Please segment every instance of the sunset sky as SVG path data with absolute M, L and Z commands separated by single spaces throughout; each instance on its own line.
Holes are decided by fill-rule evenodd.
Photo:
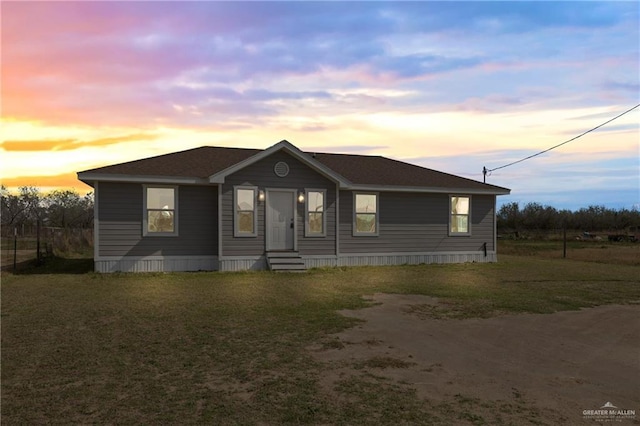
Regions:
M 75 179 L 77 171 L 207 145 L 264 149 L 284 139 L 308 151 L 381 155 L 482 181 L 482 166 L 493 169 L 561 143 L 640 103 L 640 2 L 410 2 L 21 2 L 1 1 L 2 116 L 0 124 L 0 178 L 5 186 L 35 185 L 46 191 L 57 188 L 74 188 L 83 193 L 92 189 Z M 513 194 L 499 198 L 499 203 L 534 201 L 569 210 L 596 204 L 614 208 L 640 208 L 640 112 L 638 108 L 601 129 L 536 158 L 490 173 L 486 182 L 511 188 Z

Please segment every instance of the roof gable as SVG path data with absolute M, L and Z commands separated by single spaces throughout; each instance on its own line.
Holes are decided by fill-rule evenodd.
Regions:
M 349 183 L 346 179 L 334 170 L 317 161 L 309 155 L 303 152 L 286 140 L 284 140 L 269 148 L 243 160 L 238 163 L 216 173 L 209 177 L 210 183 L 224 183 L 224 179 L 229 175 L 247 166 L 265 158 L 280 150 L 285 151 L 317 172 L 323 175 L 331 180 L 344 186 Z

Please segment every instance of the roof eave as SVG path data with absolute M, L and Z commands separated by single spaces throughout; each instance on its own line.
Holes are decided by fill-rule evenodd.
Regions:
M 485 195 L 507 195 L 511 193 L 510 189 L 504 188 L 489 188 L 485 189 L 458 187 L 453 188 L 441 187 L 424 187 L 408 186 L 386 185 L 351 184 L 351 185 L 339 188 L 345 190 L 364 191 L 397 192 L 430 193 L 445 193 L 450 194 L 459 193 Z
M 92 186 L 94 182 L 134 183 L 145 183 L 168 184 L 206 184 L 210 182 L 207 179 L 192 177 L 160 176 L 132 175 L 126 174 L 112 174 L 102 173 L 80 172 L 76 174 L 80 181 Z

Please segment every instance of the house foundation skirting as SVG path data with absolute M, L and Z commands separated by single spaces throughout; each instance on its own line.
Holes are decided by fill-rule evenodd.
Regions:
M 219 260 L 219 271 L 238 271 L 261 270 L 268 270 L 266 258 L 265 256 L 253 256 L 249 257 L 245 256 L 225 256 Z
M 123 257 L 112 257 L 100 257 L 94 260 L 95 271 L 103 273 L 124 272 L 163 272 L 186 271 L 214 271 L 219 269 L 219 265 L 218 256 L 155 256 L 135 257 L 131 256 Z
M 413 264 L 435 264 L 458 263 L 471 263 L 469 262 L 484 263 L 497 262 L 497 256 L 496 252 L 488 251 L 486 257 L 484 252 L 471 251 L 473 252 L 439 252 L 411 253 L 349 254 L 341 254 L 337 260 L 337 266 L 357 266 L 376 265 L 374 266 Z
M 375 254 L 365 253 L 343 254 L 339 256 L 331 255 L 324 256 L 320 255 L 301 256 L 307 269 L 316 268 L 344 266 L 373 266 L 418 264 L 471 263 L 469 262 L 484 263 L 498 262 L 496 252 L 489 251 L 485 257 L 484 252 L 471 251 L 473 252 L 437 252 L 415 253 L 385 253 Z M 267 270 L 266 258 L 262 256 L 246 257 L 236 256 L 238 257 L 227 257 L 220 259 L 220 271 L 226 271 Z
M 239 256 L 218 258 L 218 256 L 148 256 L 146 257 L 101 257 L 95 260 L 95 271 L 104 273 L 121 272 L 162 272 L 185 271 L 235 271 L 264 270 L 268 269 L 265 256 Z M 418 253 L 382 253 L 378 254 L 360 253 L 323 256 L 324 255 L 302 256 L 306 269 L 315 268 L 347 266 L 382 266 L 386 265 L 462 263 L 473 262 L 482 263 L 497 262 L 497 252 L 489 251 L 485 257 L 483 252 L 473 252 L 440 252 Z

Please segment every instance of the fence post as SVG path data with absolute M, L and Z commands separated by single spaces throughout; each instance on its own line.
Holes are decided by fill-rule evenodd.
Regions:
M 17 227 L 14 227 L 14 247 L 13 266 L 13 271 L 15 274 L 17 267 Z
M 563 258 L 566 258 L 567 250 L 567 240 L 566 223 L 563 223 Z
M 40 220 L 38 217 L 37 222 L 37 227 L 36 231 L 37 243 L 36 242 L 37 250 L 37 263 L 39 266 L 41 262 L 40 243 Z

